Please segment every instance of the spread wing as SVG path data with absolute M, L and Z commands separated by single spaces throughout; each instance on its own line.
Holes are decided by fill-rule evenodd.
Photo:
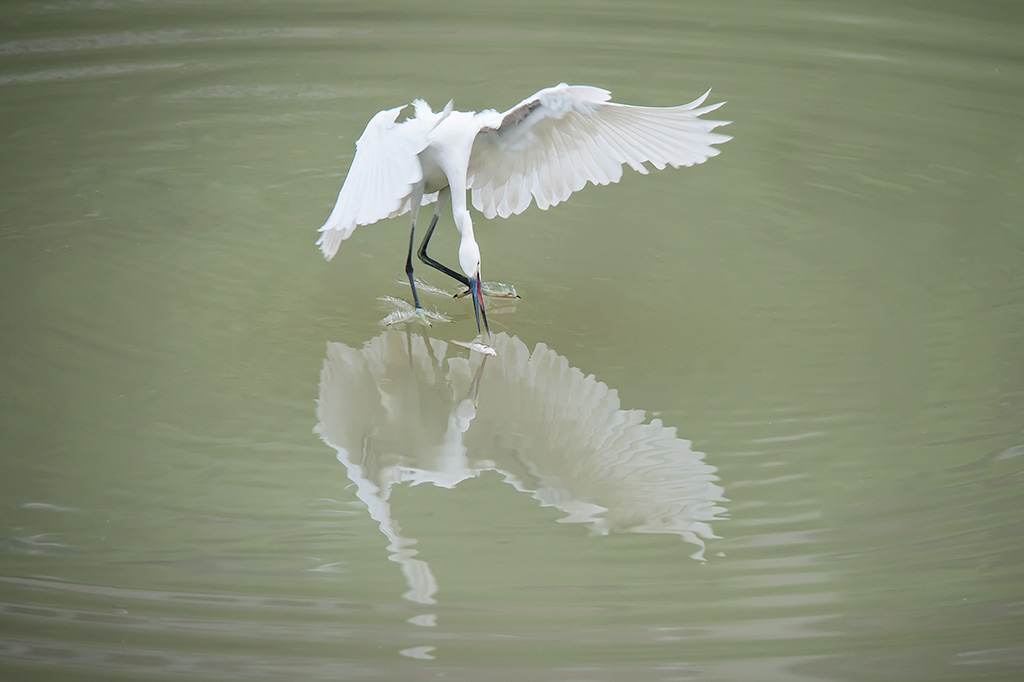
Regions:
M 474 142 L 469 167 L 469 183 L 473 205 L 488 218 L 522 213 L 534 199 L 541 210 L 560 203 L 589 183 L 604 185 L 621 180 L 623 163 L 646 175 L 645 161 L 658 169 L 696 165 L 719 153 L 713 145 L 728 141 L 732 137 L 711 131 L 729 122 L 704 120 L 699 117 L 718 108 L 722 103 L 702 106 L 710 91 L 688 104 L 672 107 L 640 107 L 609 102 L 609 91 L 589 86 L 571 86 L 564 84 L 544 89 L 502 114 L 490 113 L 494 123 L 481 129 Z
M 356 144 L 356 153 L 336 203 L 326 222 L 318 229 L 322 233 L 317 242 L 326 259 L 330 260 L 337 252 L 341 242 L 349 237 L 357 226 L 365 225 L 404 214 L 410 209 L 411 195 L 414 186 L 423 180 L 423 171 L 417 155 L 426 147 L 426 135 L 415 121 L 395 122 L 404 105 L 379 112 L 372 118 Z M 424 203 L 437 197 L 431 194 Z

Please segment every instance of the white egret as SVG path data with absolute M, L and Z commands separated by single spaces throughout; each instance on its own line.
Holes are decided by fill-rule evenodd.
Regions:
M 454 112 L 451 101 L 438 113 L 422 100 L 413 101 L 414 116 L 398 124 L 397 118 L 406 105 L 377 112 L 356 143 L 356 152 L 336 203 L 317 242 L 328 261 L 356 228 L 413 211 L 406 268 L 417 314 L 423 315 L 414 283 L 412 257 L 418 207 L 436 202 L 434 214 L 417 254 L 420 260 L 466 285 L 472 297 L 479 332 L 481 315 L 489 335 L 480 284 L 481 257 L 467 205 L 466 191 L 471 191 L 473 206 L 488 218 L 522 213 L 533 201 L 542 211 L 561 202 L 589 183 L 602 186 L 621 180 L 623 163 L 646 175 L 645 162 L 659 168 L 697 165 L 720 152 L 714 146 L 732 138 L 712 130 L 729 122 L 700 119 L 723 103 L 702 106 L 710 91 L 688 104 L 670 107 L 641 107 L 610 102 L 610 92 L 599 87 L 559 84 L 528 97 L 508 111 Z M 460 236 L 459 262 L 463 275 L 428 257 L 426 249 L 442 209 L 449 201 Z

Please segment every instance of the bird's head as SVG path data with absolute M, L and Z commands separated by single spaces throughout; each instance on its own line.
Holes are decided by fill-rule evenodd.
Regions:
M 470 292 L 473 302 L 478 331 L 481 332 L 481 317 L 483 321 L 483 330 L 490 336 L 482 295 L 480 268 L 480 252 L 475 240 L 468 240 L 464 239 L 459 251 L 460 266 L 467 276 Z

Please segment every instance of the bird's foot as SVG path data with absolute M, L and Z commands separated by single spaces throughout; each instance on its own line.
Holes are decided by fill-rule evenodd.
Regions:
M 513 285 L 499 282 L 483 282 L 480 287 L 481 293 L 485 296 L 497 298 L 517 299 L 521 297 L 517 293 Z M 455 294 L 453 298 L 462 298 L 470 293 L 468 286 L 466 289 Z
M 426 310 L 421 307 L 417 307 L 405 321 L 408 322 L 415 322 L 428 327 L 433 327 L 431 319 Z
M 392 311 L 380 322 L 386 326 L 415 322 L 431 328 L 433 322 L 452 322 L 451 318 L 437 311 L 428 311 L 421 307 L 414 307 L 404 300 L 386 296 L 379 299 L 392 306 Z

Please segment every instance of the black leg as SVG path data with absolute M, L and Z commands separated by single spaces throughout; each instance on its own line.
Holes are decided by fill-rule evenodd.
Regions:
M 420 309 L 421 307 L 415 285 L 413 272 L 412 257 L 415 229 L 415 220 L 413 220 L 410 233 L 409 246 L 405 271 L 409 281 L 416 309 Z
M 435 213 L 433 216 L 423 241 L 420 246 L 418 252 L 418 256 L 421 261 L 455 279 L 468 287 L 469 285 L 469 280 L 466 276 L 456 272 L 453 270 L 429 257 L 426 252 L 427 246 L 438 221 L 439 214 Z M 411 242 L 410 244 L 410 258 L 411 256 Z

